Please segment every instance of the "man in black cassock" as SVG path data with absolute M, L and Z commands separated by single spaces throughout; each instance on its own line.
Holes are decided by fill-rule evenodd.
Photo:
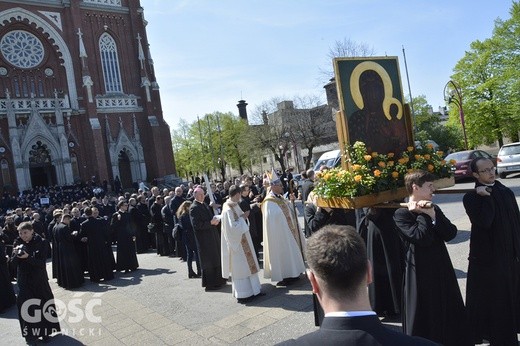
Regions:
M 80 238 L 86 240 L 88 255 L 88 269 L 90 280 L 93 282 L 107 281 L 114 278 L 113 268 L 111 264 L 113 263 L 113 255 L 110 248 L 106 245 L 110 243 L 110 237 L 105 224 L 101 219 L 96 219 L 93 215 L 92 209 L 88 207 L 84 210 L 87 220 L 83 221 L 80 226 Z
M 355 211 L 358 217 L 358 231 L 365 241 L 367 246 L 367 254 L 373 268 L 373 282 L 368 286 L 370 302 L 373 310 L 377 313 L 381 315 L 391 316 L 400 314 L 401 308 L 402 283 L 404 263 L 404 255 L 402 249 L 402 243 L 393 220 L 394 209 L 376 208 L 364 208 Z
M 405 178 L 405 185 L 409 195 L 408 208 L 401 208 L 395 211 L 394 218 L 395 224 L 405 243 L 405 264 L 402 320 L 404 332 L 409 335 L 420 336 L 447 346 L 473 345 L 469 332 L 465 308 L 454 270 L 445 243 L 455 237 L 458 229 L 446 217 L 438 206 L 431 204 L 432 195 L 435 189 L 433 183 L 435 176 L 422 170 L 418 170 L 407 174 Z
M 195 199 L 189 210 L 190 219 L 192 224 L 197 244 L 202 271 L 202 285 L 206 291 L 217 290 L 225 284 L 226 280 L 222 278 L 221 261 L 221 241 L 219 231 L 217 227 L 220 221 L 213 218 L 213 213 L 208 205 L 204 203 L 204 190 L 201 188 L 195 188 L 194 193 Z
M 123 271 L 127 272 L 134 271 L 139 267 L 136 252 L 135 239 L 135 235 L 132 230 L 131 224 L 130 215 L 127 211 L 129 203 L 123 200 L 118 203 L 118 211 L 112 215 L 110 226 L 111 232 L 117 240 L 117 246 L 116 269 L 119 271 Z
M 18 228 L 20 236 L 15 241 L 14 246 L 24 246 L 18 251 L 14 251 L 11 258 L 11 262 L 17 267 L 17 282 L 19 290 L 17 301 L 19 321 L 22 335 L 26 340 L 27 344 L 35 345 L 38 338 L 42 338 L 45 342 L 52 334 L 60 331 L 60 327 L 55 305 L 53 301 L 54 297 L 48 282 L 48 278 L 46 270 L 46 262 L 48 249 L 47 242 L 34 232 L 30 222 L 22 222 Z M 34 321 L 27 321 L 24 316 L 36 316 L 41 315 L 41 319 Z M 30 299 L 32 303 L 29 304 Z
M 54 227 L 54 236 L 57 248 L 58 259 L 57 263 L 58 269 L 57 284 L 65 289 L 69 289 L 79 287 L 84 283 L 83 271 L 75 243 L 78 237 L 78 233 L 73 233 L 69 226 L 71 218 L 70 214 L 62 214 L 61 222 Z
M 466 291 L 466 301 L 471 331 L 474 343 L 482 343 L 484 338 L 494 345 L 518 345 L 517 333 L 520 332 L 520 272 L 519 268 L 520 250 L 520 213 L 514 194 L 511 190 L 495 179 L 495 168 L 491 160 L 481 157 L 472 161 L 470 166 L 476 179 L 475 190 L 467 193 L 463 199 L 464 206 L 471 222 L 471 231 L 469 261 Z
M 0 293 L 0 313 L 7 309 L 15 304 L 16 300 L 15 294 L 13 288 L 11 281 L 11 277 L 8 266 L 5 243 L 9 241 L 9 237 L 0 230 Z

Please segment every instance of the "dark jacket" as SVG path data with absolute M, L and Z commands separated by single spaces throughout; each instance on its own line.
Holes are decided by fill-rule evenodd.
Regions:
M 438 345 L 423 338 L 408 336 L 385 327 L 376 315 L 371 316 L 349 317 L 325 317 L 322 325 L 319 330 L 303 336 L 295 340 L 289 340 L 279 345 L 352 345 L 375 346 L 385 345 L 386 346 L 397 346 Z

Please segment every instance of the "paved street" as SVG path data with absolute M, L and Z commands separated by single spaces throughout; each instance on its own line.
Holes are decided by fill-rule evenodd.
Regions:
M 129 274 L 118 273 L 115 279 L 106 284 L 93 284 L 89 282 L 79 289 L 64 290 L 56 285 L 55 280 L 51 280 L 51 286 L 59 305 L 67 306 L 66 312 L 61 323 L 64 335 L 55 336 L 49 344 L 56 345 L 72 345 L 76 344 L 101 345 L 183 344 L 188 345 L 271 345 L 286 339 L 296 337 L 314 330 L 310 286 L 304 277 L 296 284 L 287 288 L 278 288 L 262 278 L 262 288 L 267 295 L 245 305 L 238 304 L 231 294 L 231 284 L 219 291 L 205 293 L 201 287 L 200 279 L 188 279 L 186 264 L 175 258 L 166 258 L 149 253 L 139 255 L 140 270 Z M 465 289 L 469 233 L 470 225 L 461 202 L 462 195 L 457 194 L 435 196 L 434 201 L 440 205 L 446 215 L 459 229 L 459 235 L 447 245 L 464 295 Z M 24 345 L 14 308 L 0 316 L 0 339 L 2 344 Z M 516 175 L 501 181 L 512 188 L 520 203 L 520 176 Z M 456 184 L 456 188 L 471 188 L 473 183 Z

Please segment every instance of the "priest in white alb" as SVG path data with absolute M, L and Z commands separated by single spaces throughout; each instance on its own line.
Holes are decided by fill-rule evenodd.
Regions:
M 259 266 L 249 231 L 249 226 L 247 222 L 247 216 L 240 208 L 238 204 L 241 196 L 240 186 L 232 185 L 229 190 L 229 199 L 223 204 L 221 224 L 221 245 L 222 277 L 227 278 L 231 275 L 233 296 L 241 303 L 250 301 L 257 296 L 263 295 L 258 275 Z
M 269 180 L 270 188 L 261 206 L 263 221 L 263 245 L 264 277 L 277 282 L 277 286 L 287 286 L 299 279 L 301 273 L 305 272 L 305 266 L 303 256 L 303 250 L 305 246 L 305 239 L 300 229 L 293 205 L 287 200 L 283 198 L 283 186 L 274 169 Z M 294 194 L 289 197 L 294 199 Z

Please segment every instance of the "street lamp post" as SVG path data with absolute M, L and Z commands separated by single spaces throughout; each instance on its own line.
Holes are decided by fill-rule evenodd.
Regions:
M 468 144 L 466 131 L 465 127 L 465 123 L 463 107 L 462 96 L 460 88 L 453 80 L 449 80 L 446 84 L 444 88 L 444 99 L 448 104 L 453 103 L 459 108 L 459 112 L 460 120 L 464 137 L 465 149 L 468 150 Z

